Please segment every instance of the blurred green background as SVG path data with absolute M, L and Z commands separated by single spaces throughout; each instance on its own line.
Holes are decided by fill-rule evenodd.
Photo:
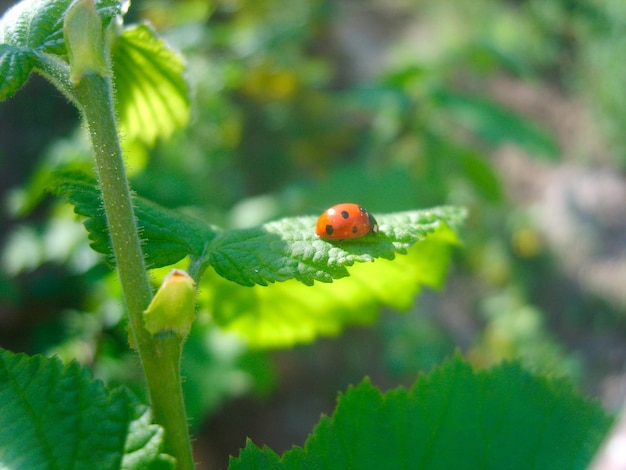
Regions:
M 367 376 L 384 389 L 408 383 L 458 349 L 480 367 L 519 357 L 529 369 L 572 379 L 585 393 L 598 397 L 609 411 L 617 410 L 623 397 L 626 315 L 626 61 L 626 3 L 619 0 L 309 0 L 277 1 L 135 0 L 126 21 L 148 20 L 186 58 L 192 91 L 193 114 L 190 126 L 151 148 L 129 148 L 128 162 L 135 192 L 165 206 L 188 211 L 224 228 L 248 226 L 286 215 L 317 214 L 338 201 L 356 201 L 375 213 L 451 204 L 466 206 L 471 213 L 444 290 L 422 294 L 408 313 L 385 311 L 373 328 L 351 328 L 341 336 L 282 351 L 249 351 L 238 339 L 216 330 L 209 322 L 198 326 L 186 346 L 184 367 L 189 411 L 196 436 L 197 460 L 223 466 L 244 445 L 246 436 L 279 452 L 302 442 L 322 412 L 331 413 L 337 392 Z M 89 148 L 74 108 L 37 76 L 12 99 L 0 105 L 0 346 L 16 351 L 51 354 L 90 365 L 96 375 L 112 384 L 125 383 L 141 393 L 136 360 L 128 348 L 116 277 L 88 247 L 84 230 L 69 207 L 42 193 L 51 170 L 69 167 L 92 169 Z M 1 0 L 2 12 L 13 3 Z

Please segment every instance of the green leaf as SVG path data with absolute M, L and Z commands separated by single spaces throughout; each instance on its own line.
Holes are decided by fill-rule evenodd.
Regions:
M 175 130 L 184 126 L 189 121 L 190 109 L 189 91 L 184 75 L 185 65 L 182 58 L 160 39 L 149 26 L 142 24 L 126 28 L 118 36 L 110 35 L 112 42 L 111 52 L 115 85 L 117 92 L 116 107 L 126 139 L 131 142 L 137 140 L 151 145 L 157 137 L 168 137 Z M 0 100 L 13 95 L 25 82 L 33 69 L 40 69 L 53 79 L 58 75 L 50 69 L 50 59 L 44 60 L 46 55 L 60 56 L 66 62 L 68 53 L 62 27 L 73 0 L 49 0 L 36 2 L 22 1 L 6 13 L 0 21 Z M 98 0 L 95 5 L 104 30 L 114 17 L 122 14 L 122 3 L 116 0 Z M 77 65 L 86 62 L 100 70 L 104 64 L 94 63 L 87 49 Z M 73 73 L 80 77 L 80 68 Z M 81 36 L 76 35 L 79 45 Z
M 393 260 L 396 253 L 405 254 L 410 246 L 433 232 L 444 223 L 456 228 L 466 216 L 464 210 L 453 207 L 441 207 L 429 210 L 411 211 L 375 216 L 379 224 L 379 233 L 351 240 L 331 242 L 320 239 L 314 232 L 317 217 L 306 217 L 288 218 L 253 228 L 220 233 L 211 243 L 209 248 L 211 265 L 220 276 L 245 286 L 259 285 L 264 286 L 274 282 L 295 279 L 307 285 L 313 285 L 314 281 L 328 282 L 348 276 L 347 268 L 357 262 L 371 262 L 378 258 Z
M 28 1 L 24 0 L 7 11 L 0 20 L 0 100 L 12 96 L 26 81 L 31 71 L 41 65 L 39 58 L 45 54 L 57 55 L 62 57 L 66 57 L 65 41 L 63 35 L 63 19 L 73 0 Z M 115 16 L 120 15 L 122 11 L 121 3 L 117 0 L 100 0 L 95 2 L 97 11 L 101 19 L 103 28 L 107 27 Z
M 41 356 L 29 357 L 23 354 L 14 354 L 0 349 L 0 461 L 5 468 L 88 468 L 109 469 L 120 468 L 130 415 L 126 394 L 120 390 L 109 395 L 101 382 L 92 380 L 88 370 L 75 363 L 64 366 L 57 358 L 47 359 Z
M 609 427 L 611 420 L 598 405 L 576 394 L 566 382 L 529 375 L 517 364 L 504 364 L 486 371 L 476 372 L 466 363 L 457 357 L 417 381 L 411 390 L 400 388 L 382 393 L 366 380 L 339 398 L 337 407 L 332 417 L 323 417 L 305 443 L 304 448 L 294 447 L 280 458 L 270 449 L 261 450 L 249 441 L 239 458 L 231 458 L 229 470 L 266 469 L 407 468 L 447 469 L 506 468 L 512 470 L 534 468 L 586 468 Z
M 0 20 L 0 43 L 5 43 L 32 49 L 40 53 L 60 55 L 65 55 L 65 46 L 63 34 L 63 19 L 74 0 L 44 0 L 40 1 L 21 1 L 6 12 Z M 102 20 L 102 25 L 105 29 L 114 17 L 121 14 L 122 6 L 120 0 L 95 0 L 97 11 Z
M 392 260 L 384 259 L 356 264 L 350 268 L 350 276 L 331 283 L 321 283 L 312 288 L 294 279 L 264 287 L 260 285 L 244 287 L 219 277 L 212 269 L 205 274 L 199 300 L 212 314 L 213 319 L 221 328 L 235 332 L 244 338 L 250 346 L 258 348 L 273 347 L 286 347 L 294 344 L 313 341 L 317 337 L 338 335 L 347 324 L 370 324 L 377 320 L 381 305 L 386 305 L 401 310 L 409 308 L 413 304 L 415 295 L 424 286 L 439 287 L 444 279 L 453 245 L 457 243 L 456 234 L 443 223 L 424 239 L 416 243 L 406 251 L 406 255 L 398 256 Z M 334 247 L 329 250 L 321 249 L 321 259 L 331 254 L 327 261 L 335 262 L 332 253 L 340 248 Z
M 150 269 L 173 264 L 189 255 L 196 264 L 205 265 L 207 260 L 217 273 L 227 279 L 245 286 L 262 285 L 294 279 L 311 286 L 314 281 L 329 282 L 349 275 L 347 268 L 357 262 L 371 262 L 378 258 L 392 260 L 397 254 L 406 254 L 409 247 L 445 225 L 454 228 L 459 227 L 465 216 L 465 210 L 453 207 L 444 207 L 428 210 L 412 211 L 376 216 L 379 223 L 379 234 L 340 242 L 328 242 L 317 237 L 314 232 L 316 217 L 300 217 L 271 222 L 255 228 L 217 232 L 215 228 L 195 218 L 168 210 L 140 198 L 135 198 L 136 214 L 144 245 L 144 252 Z M 71 172 L 60 174 L 51 191 L 68 199 L 75 207 L 75 212 L 87 217 L 84 223 L 88 231 L 92 248 L 108 256 L 110 261 L 112 254 L 106 227 L 106 222 L 95 181 L 89 176 Z
M 0 44 L 0 102 L 12 96 L 20 88 L 25 84 L 36 62 L 36 58 L 30 50 L 8 44 Z
M 253 469 L 258 470 L 283 468 L 283 466 L 280 462 L 280 458 L 274 451 L 267 447 L 260 449 L 248 438 L 246 442 L 246 447 L 242 449 L 238 459 L 231 458 L 229 465 L 229 469 Z
M 477 96 L 465 95 L 444 90 L 439 90 L 435 95 L 435 99 L 438 105 L 449 112 L 456 120 L 486 141 L 493 144 L 513 143 L 531 154 L 554 160 L 558 159 L 559 149 L 554 139 L 546 132 L 528 119 L 524 118 L 510 110 L 492 101 Z
M 163 446 L 164 432 L 163 428 L 152 423 L 153 419 L 151 411 L 149 407 L 135 403 L 135 420 L 130 424 L 129 433 L 125 445 L 122 467 L 124 470 L 163 469 L 175 469 L 175 458 L 161 452 Z
M 186 125 L 189 119 L 190 111 L 189 90 L 184 76 L 185 66 L 182 57 L 169 48 L 163 40 L 157 37 L 154 31 L 147 25 L 141 24 L 126 29 L 115 39 L 112 49 L 113 69 L 116 92 L 116 107 L 125 138 L 132 140 L 138 139 L 147 144 L 152 144 L 157 137 L 169 137 L 173 131 Z
M 196 218 L 168 210 L 141 198 L 135 198 L 135 215 L 137 216 L 140 232 L 144 240 L 143 248 L 148 266 L 154 268 L 171 265 L 190 255 L 197 258 L 201 257 L 207 244 L 215 235 L 215 229 Z M 105 216 L 96 182 L 92 177 L 78 172 L 66 172 L 58 175 L 51 189 L 56 194 L 65 198 L 75 206 L 75 212 L 88 218 L 83 222 L 89 233 L 92 249 L 107 256 L 110 263 L 114 262 L 110 244 Z

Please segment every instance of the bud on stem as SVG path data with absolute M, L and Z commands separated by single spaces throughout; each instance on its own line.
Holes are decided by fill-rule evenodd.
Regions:
M 103 76 L 108 75 L 108 68 L 105 60 L 102 21 L 97 11 L 93 0 L 76 0 L 67 11 L 64 22 L 64 36 L 70 67 L 70 78 L 73 83 L 79 83 L 85 74 L 94 73 Z
M 195 281 L 185 272 L 174 268 L 165 278 L 149 306 L 144 313 L 144 325 L 146 330 L 155 336 L 161 333 L 174 332 L 182 339 L 187 338 L 195 316 Z

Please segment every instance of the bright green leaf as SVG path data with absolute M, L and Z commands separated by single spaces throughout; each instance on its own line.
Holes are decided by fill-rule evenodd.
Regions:
M 132 140 L 138 139 L 151 145 L 157 137 L 169 137 L 173 131 L 184 126 L 189 119 L 190 111 L 189 91 L 184 75 L 185 66 L 182 57 L 169 48 L 163 40 L 159 38 L 149 26 L 142 24 L 125 29 L 115 40 L 112 49 L 113 68 L 116 93 L 116 106 L 125 138 Z
M 315 233 L 316 217 L 301 217 L 284 219 L 253 228 L 223 232 L 212 241 L 209 248 L 211 265 L 221 276 L 245 286 L 259 285 L 265 286 L 272 282 L 285 281 L 293 278 L 307 285 L 312 285 L 314 281 L 329 282 L 349 275 L 347 268 L 357 262 L 372 262 L 377 258 L 394 259 L 396 253 L 405 254 L 408 248 L 434 231 L 444 223 L 456 228 L 465 216 L 464 210 L 453 207 L 441 207 L 429 210 L 411 211 L 375 216 L 379 224 L 379 233 L 352 240 L 331 242 L 320 239 Z
M 367 380 L 340 397 L 333 417 L 323 417 L 307 440 L 303 448 L 295 447 L 280 458 L 270 449 L 261 450 L 249 441 L 239 458 L 231 458 L 230 470 L 263 469 L 409 468 L 446 469 L 506 468 L 512 470 L 534 468 L 586 468 L 609 427 L 611 421 L 598 405 L 576 394 L 570 385 L 562 381 L 533 376 L 521 369 L 518 364 L 505 364 L 486 371 L 474 372 L 470 365 L 456 357 L 416 382 L 411 390 L 399 388 L 383 394 Z
M 0 349 L 0 462 L 4 468 L 73 468 L 118 469 L 121 461 L 129 423 L 132 418 L 125 393 L 120 388 L 109 395 L 102 383 L 92 379 L 88 370 L 74 363 L 65 366 L 56 358 L 48 359 L 41 356 L 29 357 L 23 354 L 14 354 Z
M 347 324 L 371 324 L 376 320 L 381 306 L 385 305 L 400 309 L 408 309 L 413 303 L 415 294 L 424 286 L 435 288 L 441 285 L 445 276 L 452 248 L 457 242 L 454 232 L 445 225 L 441 225 L 424 239 L 411 246 L 404 255 L 396 256 L 393 260 L 378 259 L 374 262 L 357 263 L 350 268 L 350 276 L 330 283 L 319 283 L 313 288 L 294 280 L 264 286 L 244 287 L 217 276 L 211 269 L 205 275 L 199 301 L 208 308 L 217 324 L 224 329 L 236 332 L 254 347 L 284 347 L 299 343 L 313 341 L 316 337 L 338 335 Z M 329 250 L 321 248 L 320 263 L 336 261 L 327 255 L 340 248 L 334 247 Z M 376 249 L 372 244 L 371 250 L 375 253 Z
M 559 150 L 555 140 L 545 131 L 529 120 L 494 102 L 480 97 L 455 93 L 439 89 L 435 96 L 438 105 L 443 109 L 448 111 L 452 117 L 486 141 L 493 144 L 513 143 L 531 154 L 554 160 L 558 158 Z
M 456 52 L 452 60 L 453 66 L 464 60 L 472 67 L 486 72 L 490 72 L 497 68 L 501 68 L 519 77 L 530 76 L 532 72 L 532 69 L 526 58 L 512 50 L 501 45 L 491 40 L 480 40 L 470 43 Z

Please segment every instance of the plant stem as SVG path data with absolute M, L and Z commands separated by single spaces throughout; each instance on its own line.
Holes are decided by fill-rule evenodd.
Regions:
M 144 329 L 142 315 L 152 299 L 152 293 L 142 251 L 120 144 L 114 115 L 112 89 L 109 77 L 104 77 L 94 73 L 84 75 L 74 90 L 88 127 L 95 156 L 97 172 L 110 234 L 111 242 L 128 311 L 132 338 L 139 354 L 145 375 L 156 422 L 165 428 L 165 451 L 177 458 L 177 469 L 193 469 L 193 461 L 182 392 L 180 372 L 180 362 L 182 343 L 179 338 L 155 338 Z
M 183 395 L 180 371 L 180 363 L 182 352 L 182 343 L 179 336 L 172 332 L 159 335 L 153 337 L 154 353 L 152 360 L 143 362 L 146 375 L 152 377 L 152 383 L 150 387 L 150 394 L 153 407 L 155 422 L 163 425 L 166 430 L 166 449 L 167 453 L 176 457 L 177 461 L 176 469 L 193 469 L 194 465 Z M 154 405 L 159 402 L 159 406 Z
M 151 338 L 143 328 L 142 312 L 146 309 L 153 297 L 142 253 L 129 185 L 127 179 L 112 106 L 112 98 L 108 79 L 95 74 L 89 74 L 84 77 L 76 87 L 76 91 L 88 128 L 95 157 L 98 178 L 108 225 L 109 233 L 123 291 L 129 313 L 132 335 L 142 357 L 142 349 Z

